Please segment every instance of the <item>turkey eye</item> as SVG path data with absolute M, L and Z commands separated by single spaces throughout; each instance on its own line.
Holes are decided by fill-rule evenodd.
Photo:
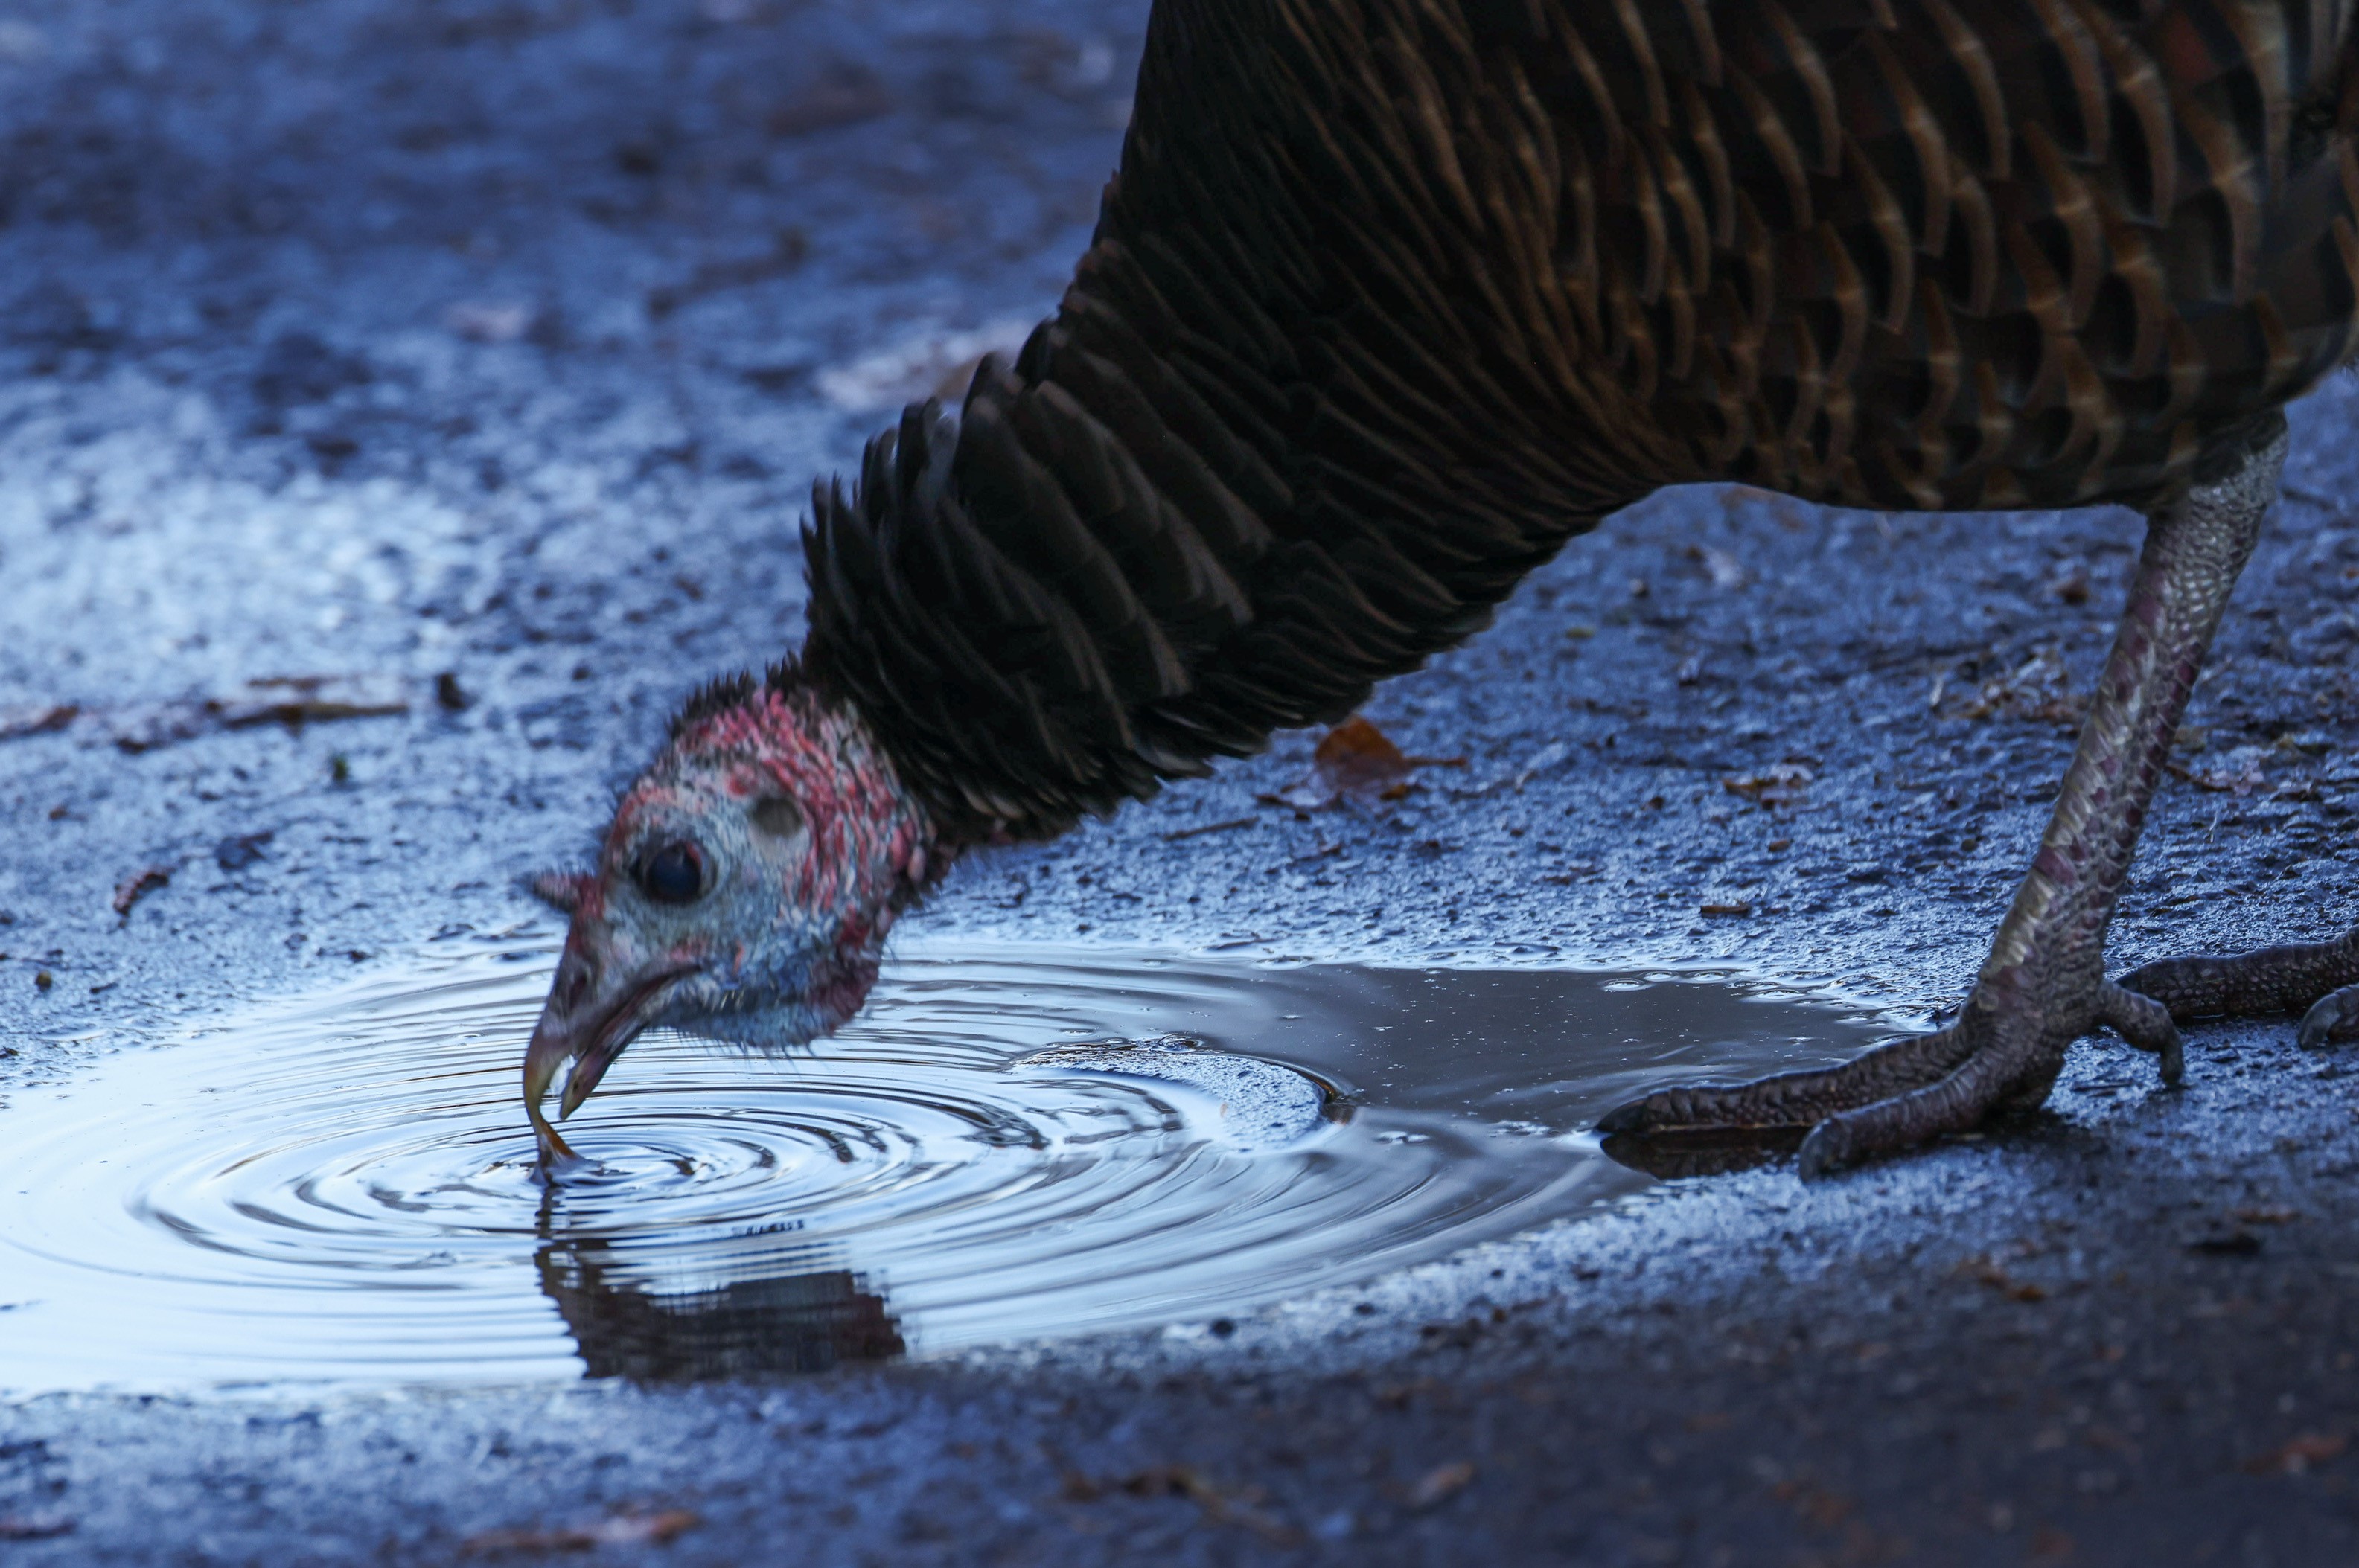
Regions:
M 703 858 L 694 844 L 683 841 L 662 846 L 641 861 L 636 879 L 648 898 L 659 903 L 683 904 L 694 902 L 703 892 L 704 875 Z

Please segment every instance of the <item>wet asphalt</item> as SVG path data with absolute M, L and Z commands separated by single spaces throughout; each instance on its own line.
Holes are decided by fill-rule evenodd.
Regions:
M 313 989 L 415 948 L 534 920 L 516 878 L 582 856 L 608 803 L 691 684 L 798 639 L 801 495 L 897 403 L 1051 306 L 1114 155 L 1145 7 L 1132 0 L 19 0 L 0 22 L 0 788 L 14 846 L 0 870 L 0 1093 L 253 999 Z M 1782 1165 L 1669 1184 L 1617 1213 L 1245 1319 L 764 1384 L 201 1400 L 47 1396 L 0 1407 L 0 1562 L 28 1564 L 527 1561 L 563 1551 L 648 1563 L 2333 1563 L 2359 1560 L 2359 1078 L 2270 1024 L 2196 1030 L 2182 1091 L 2116 1044 L 2084 1044 L 2047 1108 L 1911 1158 L 1805 1187 Z M 1927 1016 L 1960 998 L 2039 829 L 2140 533 L 2127 514 L 1925 516 L 1832 513 L 1749 492 L 1685 491 L 1632 508 L 1534 577 L 1477 643 L 1380 693 L 1371 715 L 1411 752 L 1466 757 L 1380 815 L 1263 804 L 1306 768 L 1310 735 L 1055 844 L 970 862 L 921 920 L 926 930 L 1398 961 L 1736 962 Z M 2337 934 L 2353 923 L 2359 388 L 2340 379 L 2296 408 L 2288 494 L 2237 596 L 2114 927 L 2114 963 Z M 404 709 L 287 726 L 290 701 Z

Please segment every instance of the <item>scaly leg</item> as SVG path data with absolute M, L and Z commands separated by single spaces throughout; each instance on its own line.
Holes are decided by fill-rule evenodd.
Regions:
M 2359 930 L 2325 943 L 2277 946 L 2233 957 L 2198 955 L 2150 963 L 2121 978 L 2120 986 L 2162 1003 L 2176 1021 L 2304 1013 L 2298 1038 L 2305 1049 L 2359 1039 Z
M 2234 584 L 2276 494 L 2286 446 L 2283 419 L 2274 413 L 2205 462 L 2187 494 L 2154 514 L 2128 600 L 2043 841 L 1959 1018 L 1939 1032 L 1886 1044 L 1843 1068 L 1784 1075 L 1748 1084 L 1664 1089 L 1612 1111 L 1598 1125 L 1604 1133 L 1647 1134 L 1715 1128 L 1814 1127 L 1800 1149 L 1801 1173 L 1810 1176 L 1975 1125 L 1996 1108 L 2041 1103 L 2060 1073 L 2069 1044 L 2102 1023 L 2159 1057 L 2162 1078 L 2174 1083 L 2181 1072 L 2180 1039 L 2163 1001 L 2105 981 L 2102 965 L 2105 932 L 2189 694 Z

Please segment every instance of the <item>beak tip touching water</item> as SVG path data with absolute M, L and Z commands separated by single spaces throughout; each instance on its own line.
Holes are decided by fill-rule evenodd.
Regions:
M 568 1119 L 595 1090 L 606 1071 L 645 1028 L 659 1019 L 677 982 L 690 971 L 688 967 L 673 963 L 632 978 L 604 994 L 571 995 L 560 1001 L 565 991 L 563 972 L 534 1031 L 522 1067 L 524 1098 L 545 1167 L 578 1158 L 541 1109 L 560 1063 L 572 1063 L 560 1098 L 558 1120 Z
M 571 1054 L 561 1040 L 552 1040 L 545 1029 L 537 1029 L 525 1060 L 523 1070 L 523 1097 L 544 1168 L 558 1168 L 579 1158 L 546 1116 L 543 1105 L 559 1062 Z M 571 1103 L 560 1103 L 560 1119 L 571 1111 Z

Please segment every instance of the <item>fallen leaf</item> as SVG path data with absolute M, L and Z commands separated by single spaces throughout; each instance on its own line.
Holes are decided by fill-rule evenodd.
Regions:
M 71 704 L 38 704 L 0 710 L 0 740 L 16 739 L 37 734 L 55 732 L 68 727 L 81 711 L 78 706 Z
M 79 1521 L 70 1517 L 54 1515 L 0 1514 L 0 1541 L 27 1541 L 54 1539 L 73 1532 Z
M 397 682 L 355 677 L 300 676 L 252 681 L 235 696 L 194 697 L 171 702 L 73 710 L 70 718 L 49 725 L 53 730 L 78 719 L 86 721 L 124 752 L 136 754 L 224 729 L 240 729 L 275 722 L 297 729 L 307 723 L 399 715 L 408 711 L 409 703 Z M 35 731 L 0 729 L 0 741 Z
M 701 1522 L 698 1515 L 688 1509 L 671 1509 L 653 1512 L 620 1514 L 588 1525 L 541 1530 L 505 1530 L 482 1532 L 461 1541 L 458 1551 L 463 1555 L 487 1555 L 585 1551 L 606 1545 L 659 1545 L 669 1543 Z
M 114 914 L 126 917 L 136 903 L 148 892 L 168 884 L 172 874 L 171 868 L 161 865 L 149 865 L 124 879 L 115 888 L 112 903 Z
M 1798 804 L 1805 797 L 1808 784 L 1815 778 L 1812 769 L 1798 763 L 1780 763 L 1760 773 L 1728 778 L 1722 781 L 1724 791 L 1769 808 Z
M 1420 766 L 1465 767 L 1466 757 L 1442 758 L 1405 755 L 1371 720 L 1356 716 L 1330 730 L 1314 751 L 1310 775 L 1277 795 L 1277 801 L 1304 811 L 1324 808 L 1348 799 L 1399 800 L 1412 785 L 1410 773 Z
M 2245 1461 L 2242 1466 L 2246 1472 L 2258 1475 L 2277 1473 L 2298 1475 L 2305 1472 L 2311 1466 L 2338 1457 L 2346 1450 L 2348 1440 L 2344 1434 L 2307 1433 L 2297 1435 L 2277 1447 Z
M 1465 1487 L 1474 1478 L 1476 1468 L 1473 1462 L 1461 1460 L 1438 1465 L 1424 1476 L 1410 1488 L 1408 1500 L 1411 1509 L 1422 1511 L 1438 1506 Z
M 1749 916 L 1753 912 L 1749 903 L 1713 903 L 1702 904 L 1700 908 L 1700 914 L 1706 916 Z

